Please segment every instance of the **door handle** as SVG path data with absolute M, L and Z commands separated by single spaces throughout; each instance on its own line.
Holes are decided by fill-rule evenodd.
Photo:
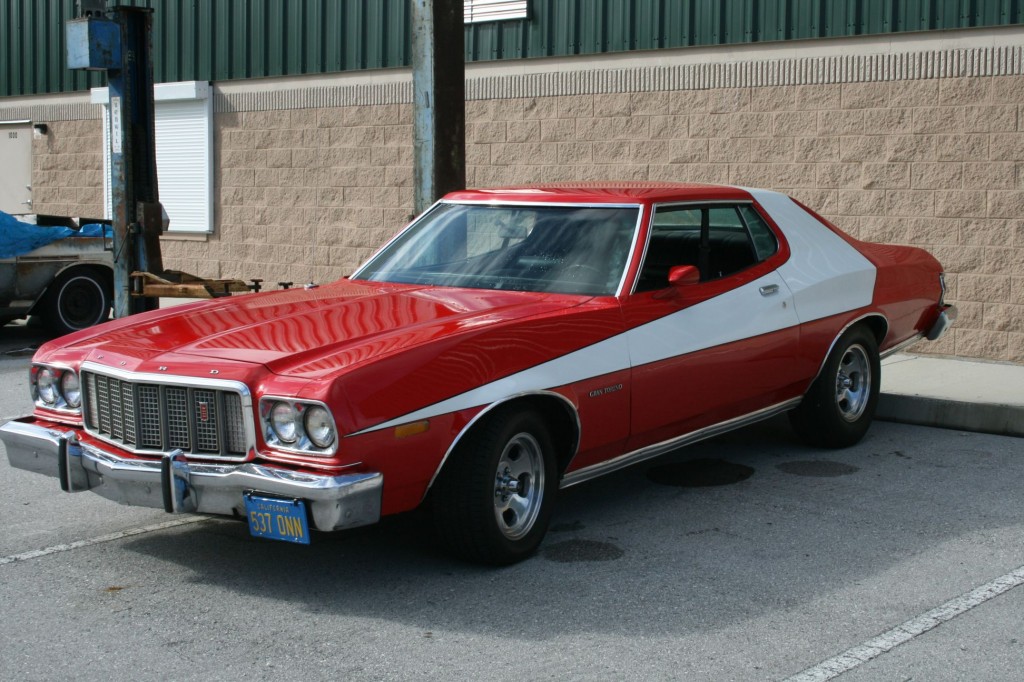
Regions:
M 778 293 L 779 287 L 777 284 L 771 284 L 769 285 L 761 286 L 759 289 L 760 294 L 763 296 L 769 296 Z

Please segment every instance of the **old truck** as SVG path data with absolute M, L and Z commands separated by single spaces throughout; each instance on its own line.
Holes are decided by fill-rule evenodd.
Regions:
M 109 317 L 113 293 L 113 256 L 108 221 L 42 215 L 13 217 L 6 214 L 0 214 L 0 315 L 0 327 L 12 320 L 32 315 L 38 317 L 57 334 L 63 334 L 89 327 Z M 37 243 L 44 243 L 26 252 L 27 247 Z

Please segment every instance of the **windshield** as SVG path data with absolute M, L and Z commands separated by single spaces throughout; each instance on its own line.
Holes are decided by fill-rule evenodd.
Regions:
M 614 295 L 619 287 L 639 220 L 639 207 L 581 207 L 439 204 L 403 233 L 354 275 L 354 279 L 440 286 L 595 295 Z

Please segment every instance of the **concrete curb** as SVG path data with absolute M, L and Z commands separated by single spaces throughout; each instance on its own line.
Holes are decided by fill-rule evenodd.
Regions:
M 879 396 L 876 418 L 880 420 L 967 431 L 1018 437 L 1024 437 L 1024 409 L 1019 406 L 965 402 L 947 399 L 884 393 Z

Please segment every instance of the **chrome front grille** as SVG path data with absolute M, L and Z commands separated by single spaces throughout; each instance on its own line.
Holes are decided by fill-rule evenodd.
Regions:
M 187 380 L 157 377 L 155 382 L 152 375 L 111 375 L 84 369 L 81 374 L 86 432 L 134 452 L 155 454 L 180 449 L 187 455 L 225 459 L 241 459 L 245 457 L 253 440 L 251 420 L 251 401 L 241 385 L 234 382 L 204 382 L 200 385 L 188 385 L 182 382 Z

